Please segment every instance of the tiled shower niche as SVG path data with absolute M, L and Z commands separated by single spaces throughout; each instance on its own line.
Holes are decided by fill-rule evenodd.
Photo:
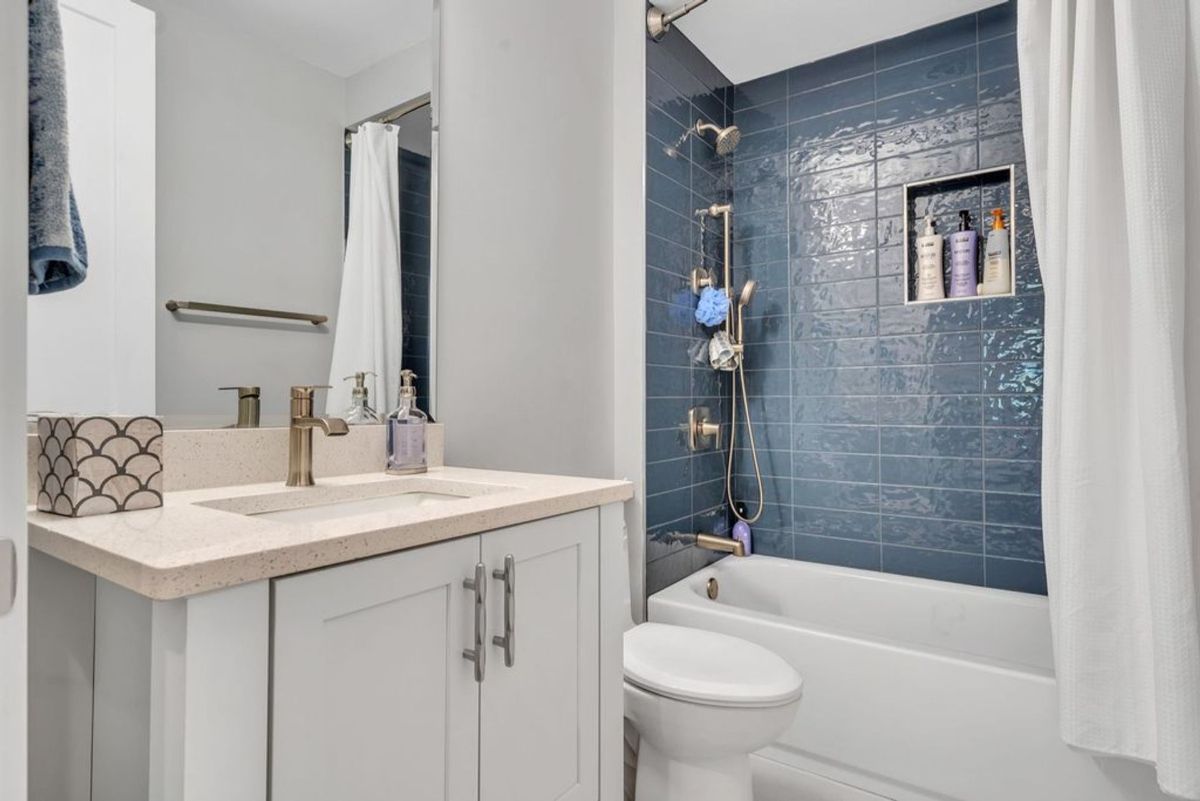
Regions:
M 977 286 L 981 282 L 985 251 L 994 208 L 1003 212 L 1010 255 L 1011 280 L 1004 292 L 989 293 L 989 297 L 1011 296 L 1015 294 L 1016 263 L 1012 256 L 1015 252 L 1015 165 L 1005 165 L 961 174 L 908 183 L 904 186 L 902 230 L 907 232 L 903 246 L 905 254 L 904 274 L 905 303 L 936 303 L 965 301 L 978 296 L 950 297 L 951 275 L 951 255 L 950 234 L 958 230 L 960 210 L 969 212 L 971 227 L 977 234 L 975 269 Z M 933 217 L 935 231 L 943 236 L 943 246 L 941 272 L 946 298 L 919 300 L 917 289 L 917 239 L 922 233 L 925 216 Z

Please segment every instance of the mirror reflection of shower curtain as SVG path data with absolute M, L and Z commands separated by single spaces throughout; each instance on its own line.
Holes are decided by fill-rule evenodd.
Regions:
M 397 405 L 402 343 L 399 158 L 398 128 L 392 125 L 365 123 L 352 136 L 349 199 L 349 220 L 341 290 L 329 379 L 327 414 L 341 415 L 351 403 L 350 385 L 341 379 L 358 371 L 373 371 L 377 374 L 372 402 L 381 414 L 387 414 Z

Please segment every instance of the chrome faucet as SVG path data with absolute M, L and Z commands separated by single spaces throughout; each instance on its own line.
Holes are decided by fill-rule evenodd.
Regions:
M 348 426 L 344 419 L 313 415 L 313 402 L 315 390 L 330 388 L 327 386 L 292 386 L 290 392 L 290 419 L 288 472 L 286 487 L 314 486 L 312 471 L 312 429 L 319 428 L 326 436 L 345 436 L 348 432 Z
M 744 545 L 741 541 L 728 537 L 703 533 L 698 533 L 696 537 L 695 545 L 706 550 L 729 553 L 736 557 L 742 557 L 746 556 Z

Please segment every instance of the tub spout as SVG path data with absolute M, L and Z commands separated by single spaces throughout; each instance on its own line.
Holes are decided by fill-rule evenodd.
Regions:
M 746 555 L 743 543 L 728 537 L 700 533 L 696 535 L 696 545 L 701 548 L 713 551 L 729 553 L 737 557 L 742 557 Z

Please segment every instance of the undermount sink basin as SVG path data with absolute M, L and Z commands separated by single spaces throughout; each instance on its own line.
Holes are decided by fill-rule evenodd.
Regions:
M 513 491 L 513 487 L 419 476 L 395 479 L 373 480 L 351 483 L 323 483 L 313 487 L 223 498 L 200 502 L 200 506 L 268 521 L 296 524 L 318 523 L 374 514 L 397 513 L 442 505 L 481 496 Z
M 262 519 L 291 523 L 306 523 L 319 522 L 360 515 L 426 506 L 459 500 L 467 496 L 425 491 L 414 491 L 378 497 L 335 502 L 297 508 L 257 513 L 250 516 Z

